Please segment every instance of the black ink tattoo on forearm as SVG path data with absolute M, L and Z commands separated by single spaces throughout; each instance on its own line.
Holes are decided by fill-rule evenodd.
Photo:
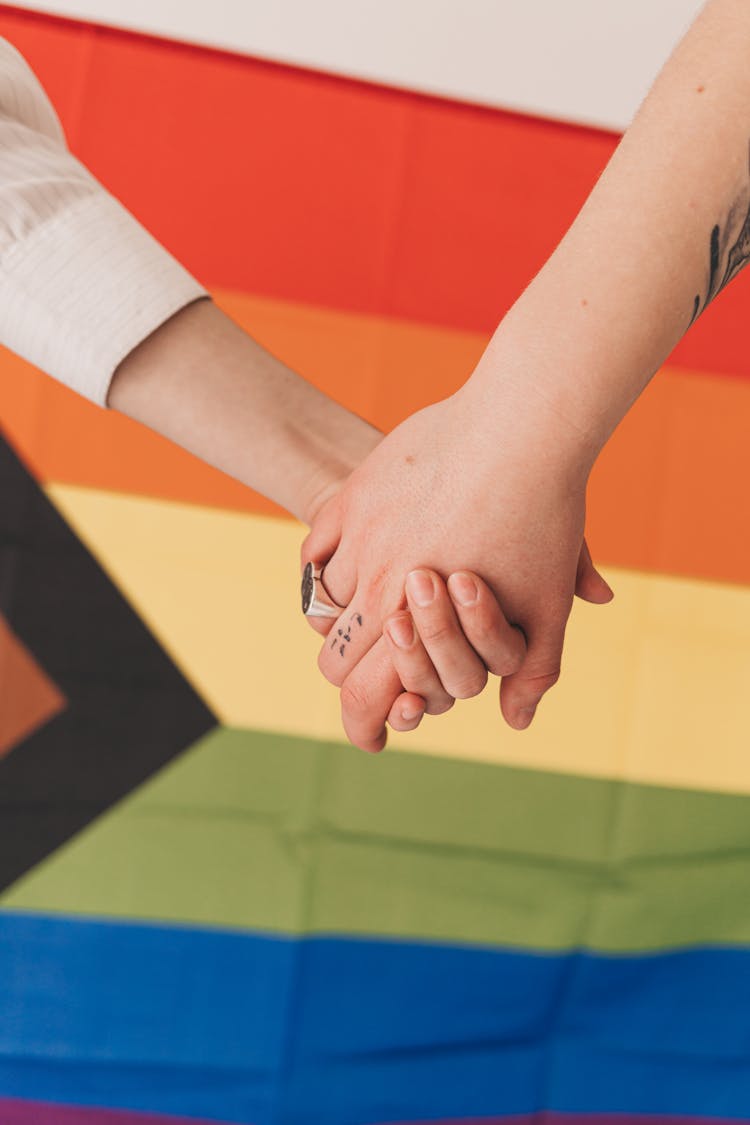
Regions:
M 695 296 L 692 316 L 690 321 L 691 325 L 714 298 L 742 269 L 750 258 L 750 202 L 747 188 L 731 208 L 723 228 L 718 224 L 713 227 L 710 237 L 709 254 L 709 272 L 705 298 L 701 299 L 700 293 Z M 750 144 L 748 150 L 748 174 L 750 177 Z M 721 261 L 726 262 L 722 273 Z

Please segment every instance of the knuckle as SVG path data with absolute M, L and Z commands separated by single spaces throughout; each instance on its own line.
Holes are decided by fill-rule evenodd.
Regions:
M 540 696 L 555 685 L 558 681 L 560 677 L 560 666 L 557 665 L 546 672 L 524 677 L 524 685 Z
M 418 624 L 417 628 L 421 639 L 426 646 L 438 646 L 448 643 L 455 635 L 455 630 L 451 627 L 450 623 L 444 620 L 428 620 Z
M 390 581 L 393 568 L 392 562 L 387 560 L 368 574 L 366 586 L 369 598 L 382 609 L 386 598 L 386 593 L 390 585 Z
M 342 710 L 351 716 L 358 717 L 366 716 L 372 710 L 372 699 L 369 692 L 364 684 L 347 680 L 341 687 L 341 702 Z
M 520 647 L 516 651 L 507 648 L 499 655 L 494 657 L 492 661 L 488 666 L 492 674 L 503 677 L 512 675 L 518 672 L 522 668 L 525 653 L 520 651 Z
M 479 670 L 460 678 L 455 683 L 451 683 L 448 687 L 452 695 L 457 699 L 468 699 L 480 694 L 486 685 L 487 681 L 487 673 L 485 669 Z
M 496 639 L 498 632 L 498 624 L 489 606 L 481 602 L 471 615 L 469 620 L 464 626 L 464 630 L 471 638 L 481 642 L 486 642 Z
M 517 658 L 508 656 L 495 661 L 491 664 L 489 669 L 492 674 L 501 678 L 511 676 L 515 674 L 520 670 L 522 663 L 522 657 Z
M 498 630 L 469 628 L 462 622 L 461 624 L 464 636 L 469 645 L 480 657 L 485 664 L 490 660 L 495 658 L 496 654 L 503 651 L 502 639 L 498 635 Z

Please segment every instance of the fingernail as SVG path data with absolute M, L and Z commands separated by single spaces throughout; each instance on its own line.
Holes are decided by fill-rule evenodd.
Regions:
M 410 722 L 418 718 L 421 718 L 424 713 L 424 709 L 418 709 L 406 707 L 401 712 L 403 721 Z
M 387 630 L 392 640 L 398 647 L 406 649 L 411 647 L 414 643 L 415 637 L 414 625 L 411 616 L 406 615 L 390 619 L 386 624 Z
M 451 575 L 448 580 L 448 587 L 451 595 L 461 606 L 470 606 L 474 604 L 478 601 L 479 593 L 478 587 L 473 579 L 466 575 L 460 573 Z
M 526 708 L 520 710 L 517 715 L 514 722 L 514 728 L 518 730 L 524 730 L 530 725 L 534 717 L 536 711 L 536 707 Z
M 432 576 L 422 571 L 417 570 L 409 573 L 407 577 L 407 589 L 413 600 L 419 607 L 425 607 L 431 604 L 434 599 L 434 585 Z

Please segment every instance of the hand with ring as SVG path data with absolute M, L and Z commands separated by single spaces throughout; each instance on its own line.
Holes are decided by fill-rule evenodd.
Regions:
M 451 574 L 446 583 L 436 571 L 418 568 L 407 579 L 406 606 L 388 618 L 383 629 L 387 650 L 382 651 L 369 685 L 360 687 L 358 680 L 350 684 L 344 697 L 343 721 L 351 743 L 370 752 L 380 751 L 386 744 L 385 724 L 402 733 L 416 729 L 425 714 L 439 715 L 451 709 L 457 699 L 467 699 L 482 693 L 490 673 L 500 677 L 513 675 L 521 667 L 527 650 L 523 631 L 509 624 L 493 592 L 479 576 L 463 570 Z M 330 648 L 346 646 L 357 626 L 356 620 L 346 620 L 346 610 L 336 604 L 325 589 L 320 568 L 308 562 L 303 577 L 303 610 L 319 632 L 328 633 Z M 577 590 L 584 600 L 604 601 L 609 599 L 608 587 L 597 588 L 597 580 L 586 551 Z M 315 594 L 305 593 L 312 590 L 313 573 Z
M 364 750 L 377 751 L 385 745 L 384 721 L 395 730 L 404 732 L 416 729 L 425 714 L 438 715 L 450 710 L 456 699 L 467 699 L 482 692 L 490 673 L 507 676 L 519 668 L 526 650 L 522 632 L 508 624 L 491 589 L 476 575 L 457 571 L 445 582 L 435 571 L 423 570 L 411 574 L 407 583 L 407 606 L 387 620 L 384 632 L 388 647 L 371 694 L 351 699 L 343 714 L 349 740 Z M 307 617 L 316 619 L 315 628 L 328 634 L 330 647 L 346 647 L 358 626 L 356 619 L 347 621 L 347 609 L 336 604 L 324 585 L 324 568 L 310 562 L 304 568 L 302 584 L 302 607 Z M 431 599 L 413 595 L 412 589 L 431 589 Z
M 558 679 L 565 627 L 574 594 L 593 602 L 609 602 L 612 592 L 594 568 L 583 537 L 585 486 L 589 468 L 587 447 L 579 448 L 576 434 L 532 400 L 533 416 L 524 421 L 515 402 L 491 417 L 469 397 L 459 395 L 412 415 L 377 446 L 318 514 L 303 548 L 303 564 L 312 563 L 313 593 L 345 608 L 337 618 L 308 618 L 326 637 L 318 660 L 325 677 L 341 688 L 343 723 L 350 740 L 363 749 L 378 750 L 386 743 L 385 720 L 398 729 L 417 724 L 423 712 L 446 710 L 453 699 L 477 694 L 485 684 L 488 670 L 502 677 L 500 703 L 507 722 L 518 731 L 529 726 L 542 696 Z

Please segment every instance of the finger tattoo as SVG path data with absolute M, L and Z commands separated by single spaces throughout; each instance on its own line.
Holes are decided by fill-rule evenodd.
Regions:
M 331 649 L 338 647 L 340 656 L 343 658 L 352 639 L 352 634 L 355 628 L 361 628 L 363 624 L 363 620 L 362 615 L 358 613 L 351 614 L 348 624 L 336 628 L 336 635 L 332 638 Z

